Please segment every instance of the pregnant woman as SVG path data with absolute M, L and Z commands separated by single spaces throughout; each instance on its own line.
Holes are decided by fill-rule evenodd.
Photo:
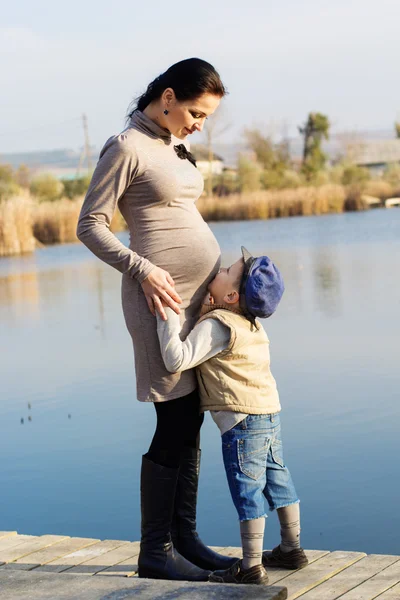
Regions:
M 80 240 L 98 257 L 122 273 L 122 304 L 126 324 L 133 341 L 138 401 L 154 403 L 157 416 L 156 430 L 148 452 L 142 458 L 141 481 L 141 545 L 138 563 L 140 577 L 197 580 L 206 580 L 210 570 L 227 569 L 235 560 L 215 553 L 202 543 L 196 531 L 196 507 L 200 460 L 199 433 L 203 418 L 199 413 L 199 398 L 194 370 L 172 375 L 165 368 L 158 343 L 155 310 L 165 319 L 163 301 L 180 315 L 184 338 L 193 327 L 208 285 L 220 267 L 220 250 L 216 239 L 194 205 L 203 190 L 203 180 L 192 156 L 182 141 L 196 131 L 201 131 L 205 119 L 215 111 L 226 91 L 216 70 L 207 62 L 193 57 L 173 65 L 150 84 L 131 113 L 128 127 L 120 134 L 109 139 L 103 148 L 81 211 L 77 233 Z M 129 249 L 110 232 L 109 227 L 117 205 L 128 224 L 130 235 Z

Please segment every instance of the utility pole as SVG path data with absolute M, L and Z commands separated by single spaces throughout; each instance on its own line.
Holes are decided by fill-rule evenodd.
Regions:
M 212 115 L 205 124 L 204 129 L 204 135 L 206 139 L 206 147 L 209 167 L 209 171 L 207 181 L 207 195 L 211 198 L 213 191 L 213 159 L 214 161 L 213 143 L 214 139 L 226 131 L 231 125 L 225 122 L 224 114 L 220 112 L 215 115 Z
M 206 129 L 207 149 L 208 159 L 209 171 L 207 181 L 207 196 L 212 198 L 213 190 L 213 159 L 212 138 L 212 127 Z
M 89 135 L 88 128 L 88 122 L 87 117 L 85 113 L 83 113 L 82 118 L 84 132 L 85 148 L 85 152 L 87 160 L 88 173 L 90 173 L 92 167 L 90 149 Z

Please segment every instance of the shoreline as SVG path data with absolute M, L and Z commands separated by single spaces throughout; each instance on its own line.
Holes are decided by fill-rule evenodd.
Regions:
M 207 223 L 261 220 L 272 220 L 279 218 L 302 216 L 314 216 L 364 211 L 374 207 L 384 207 L 386 199 L 399 190 L 389 189 L 387 185 L 379 186 L 379 182 L 370 182 L 370 187 L 367 191 L 374 192 L 376 196 L 364 195 L 359 188 L 334 184 L 327 184 L 317 187 L 303 187 L 291 189 L 263 191 L 244 194 L 234 194 L 223 197 L 200 197 L 195 205 Z M 83 196 L 73 200 L 63 199 L 51 202 L 35 202 L 29 194 L 0 202 L 0 257 L 30 254 L 40 247 L 77 241 L 76 228 L 83 200 Z M 126 230 L 126 223 L 117 209 L 110 226 L 110 230 L 115 233 Z

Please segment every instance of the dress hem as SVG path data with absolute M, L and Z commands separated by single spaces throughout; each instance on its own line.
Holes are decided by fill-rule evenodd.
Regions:
M 189 394 L 194 391 L 197 387 L 195 384 L 194 386 L 190 386 L 187 390 L 185 389 L 179 391 L 179 393 L 175 392 L 172 392 L 169 394 L 161 397 L 157 394 L 158 399 L 155 399 L 148 396 L 144 399 L 137 398 L 138 401 L 144 403 L 154 403 L 167 401 L 179 398 Z M 149 395 L 152 396 L 152 394 Z

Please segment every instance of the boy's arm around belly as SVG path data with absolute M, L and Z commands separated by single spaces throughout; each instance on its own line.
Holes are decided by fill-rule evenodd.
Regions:
M 160 344 L 161 353 L 166 367 L 169 372 L 174 373 L 193 368 L 211 358 L 227 348 L 230 340 L 230 332 L 228 328 L 220 322 L 214 319 L 205 319 L 201 323 L 197 324 L 184 341 L 181 341 L 179 333 L 181 329 L 179 316 L 167 307 L 165 309 L 168 319 L 164 322 L 157 313 L 157 331 Z

